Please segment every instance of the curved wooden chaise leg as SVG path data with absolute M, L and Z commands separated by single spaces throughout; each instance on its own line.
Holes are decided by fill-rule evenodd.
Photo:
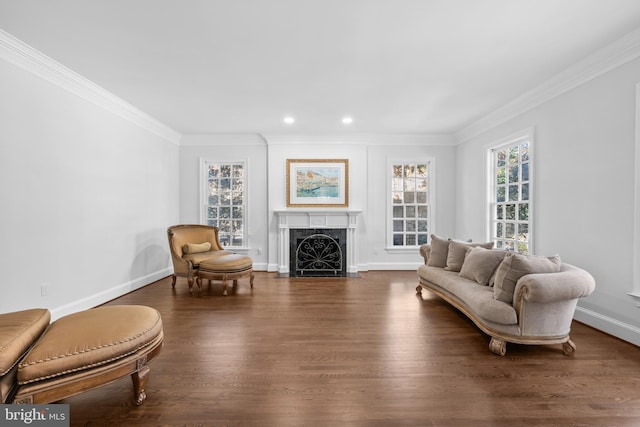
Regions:
M 498 355 L 503 356 L 506 354 L 506 342 L 503 340 L 493 337 L 492 336 L 489 346 L 490 351 Z
M 572 339 L 568 339 L 567 341 L 562 344 L 563 348 L 563 353 L 568 356 L 572 356 L 575 354 L 576 348 L 575 344 L 570 340 Z
M 147 397 L 145 390 L 146 385 L 150 371 L 149 367 L 145 365 L 145 366 L 135 372 L 131 374 L 133 385 L 134 397 L 136 405 L 141 405 Z
M 175 288 L 177 276 L 174 274 L 170 277 L 172 277 L 172 282 L 171 284 L 172 288 Z

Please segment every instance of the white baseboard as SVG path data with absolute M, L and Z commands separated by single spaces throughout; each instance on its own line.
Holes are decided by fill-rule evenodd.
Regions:
M 116 286 L 98 293 L 50 310 L 52 321 L 64 316 L 80 311 L 92 308 L 114 299 L 168 276 L 173 273 L 173 267 L 168 267 L 158 271 Z
M 628 324 L 585 308 L 577 307 L 575 312 L 574 319 L 585 324 L 614 336 L 637 346 L 640 346 L 640 328 Z
M 403 263 L 370 263 L 366 264 L 366 268 L 360 269 L 359 265 L 359 271 L 380 270 L 412 270 L 417 272 L 418 267 L 423 264 L 420 262 L 407 262 Z

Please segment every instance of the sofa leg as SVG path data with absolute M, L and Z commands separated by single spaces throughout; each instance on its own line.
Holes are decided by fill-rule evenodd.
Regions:
M 143 368 L 131 374 L 132 379 L 133 383 L 135 403 L 139 406 L 143 403 L 147 396 L 146 395 L 145 389 L 148 378 L 150 372 L 150 368 L 148 366 L 144 366 Z
M 503 356 L 506 354 L 506 342 L 503 340 L 493 337 L 492 336 L 489 346 L 490 351 L 498 355 Z
M 175 275 L 173 275 L 171 276 L 172 280 L 171 287 L 174 288 L 175 288 L 177 276 Z
M 416 288 L 417 295 L 418 294 L 422 294 L 422 286 L 420 285 L 419 284 Z
M 568 356 L 572 356 L 575 354 L 576 348 L 575 344 L 570 340 L 572 339 L 568 339 L 567 341 L 562 344 L 563 348 L 563 353 Z

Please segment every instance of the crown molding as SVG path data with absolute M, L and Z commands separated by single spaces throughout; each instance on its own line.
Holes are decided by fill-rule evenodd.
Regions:
M 213 133 L 211 134 L 184 134 L 180 142 L 180 146 L 236 146 L 240 145 L 245 146 L 265 146 L 267 142 L 260 134 L 250 133 Z
M 526 92 L 505 105 L 497 109 L 455 133 L 455 139 L 457 143 L 461 143 L 474 137 L 513 118 L 598 77 L 640 56 L 640 28 L 590 55 L 538 86 Z
M 387 145 L 410 146 L 417 145 L 421 146 L 428 145 L 455 145 L 456 142 L 453 136 L 448 134 L 406 134 L 399 133 L 395 134 L 287 134 L 260 134 L 268 145 L 296 145 L 319 144 L 354 145 L 379 146 Z
M 181 134 L 130 104 L 35 49 L 6 32 L 0 29 L 0 58 L 25 70 L 116 115 L 164 139 L 177 145 L 180 141 Z

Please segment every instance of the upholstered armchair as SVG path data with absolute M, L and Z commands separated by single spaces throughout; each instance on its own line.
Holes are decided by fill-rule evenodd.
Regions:
M 218 234 L 218 228 L 212 226 L 192 224 L 185 225 L 175 225 L 168 228 L 168 239 L 174 271 L 172 278 L 172 287 L 175 287 L 177 277 L 183 277 L 187 279 L 190 292 L 192 291 L 193 284 L 196 279 L 200 263 L 204 261 L 224 255 L 232 254 L 231 252 L 225 251 L 219 241 Z

